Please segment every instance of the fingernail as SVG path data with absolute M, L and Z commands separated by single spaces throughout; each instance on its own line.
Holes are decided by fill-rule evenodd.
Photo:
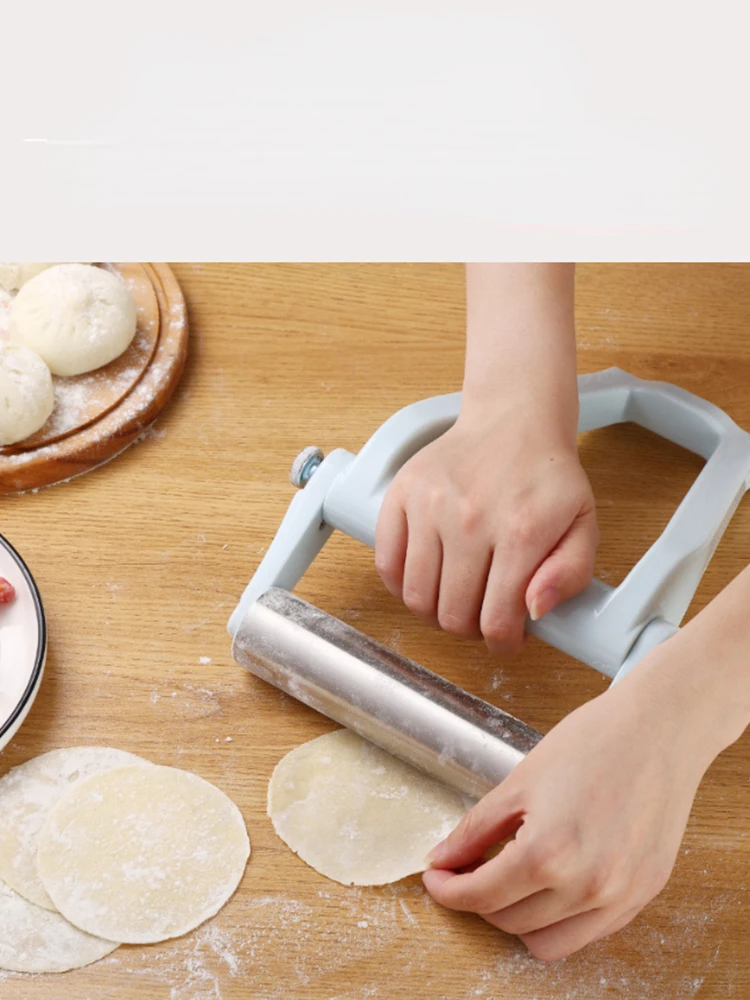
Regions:
M 537 621 L 557 604 L 559 596 L 556 587 L 548 587 L 535 597 L 529 610 L 529 614 L 532 621 Z
M 443 841 L 434 847 L 428 854 L 425 860 L 431 866 L 439 862 L 445 854 L 445 842 Z

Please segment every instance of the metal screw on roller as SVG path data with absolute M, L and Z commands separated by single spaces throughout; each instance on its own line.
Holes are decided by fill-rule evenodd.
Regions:
M 300 489 L 304 487 L 322 462 L 324 457 L 323 451 L 319 448 L 315 446 L 308 446 L 299 453 L 293 462 L 290 474 L 290 481 L 294 487 Z

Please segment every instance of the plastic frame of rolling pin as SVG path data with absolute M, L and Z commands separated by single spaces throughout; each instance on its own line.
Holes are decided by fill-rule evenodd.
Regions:
M 703 457 L 707 462 L 659 538 L 615 589 L 596 578 L 579 596 L 561 605 L 536 622 L 527 621 L 528 632 L 618 681 L 648 652 L 676 632 L 721 536 L 750 483 L 750 437 L 720 408 L 671 384 L 641 379 L 615 368 L 578 377 L 580 404 L 579 433 L 618 423 L 633 422 Z M 402 465 L 419 450 L 445 432 L 458 417 L 461 395 L 456 393 L 423 400 L 402 409 L 385 422 L 356 456 L 340 448 L 325 457 L 303 490 L 294 497 L 274 539 L 229 621 L 229 633 L 234 635 L 248 607 L 272 586 L 292 590 L 336 528 L 373 548 L 378 514 L 387 488 Z

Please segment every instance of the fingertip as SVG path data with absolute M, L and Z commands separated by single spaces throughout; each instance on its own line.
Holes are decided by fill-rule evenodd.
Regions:
M 445 885 L 451 878 L 455 877 L 455 873 L 451 871 L 442 869 L 429 868 L 422 873 L 422 880 L 426 890 L 436 901 L 440 901 L 441 891 Z
M 555 607 L 560 601 L 560 594 L 557 586 L 547 586 L 538 594 L 533 597 L 528 606 L 529 615 L 532 621 L 537 621 Z

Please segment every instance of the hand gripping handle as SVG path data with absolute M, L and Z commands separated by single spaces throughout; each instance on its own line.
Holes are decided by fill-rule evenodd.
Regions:
M 716 406 L 671 384 L 640 379 L 613 367 L 601 372 L 578 377 L 580 404 L 579 433 L 619 422 L 634 422 L 704 457 L 708 461 L 662 534 L 616 589 L 595 578 L 585 591 L 535 622 L 528 621 L 526 630 L 610 676 L 620 676 L 654 645 L 676 630 L 724 530 L 750 482 L 750 436 Z M 458 417 L 461 397 L 459 393 L 423 400 L 397 412 L 377 430 L 356 457 L 345 451 L 334 451 L 322 464 L 304 491 L 294 500 L 267 555 L 247 589 L 229 627 L 233 634 L 242 615 L 240 611 L 270 586 L 293 587 L 335 527 L 373 547 L 378 514 L 388 486 L 402 465 L 422 448 L 445 432 Z

